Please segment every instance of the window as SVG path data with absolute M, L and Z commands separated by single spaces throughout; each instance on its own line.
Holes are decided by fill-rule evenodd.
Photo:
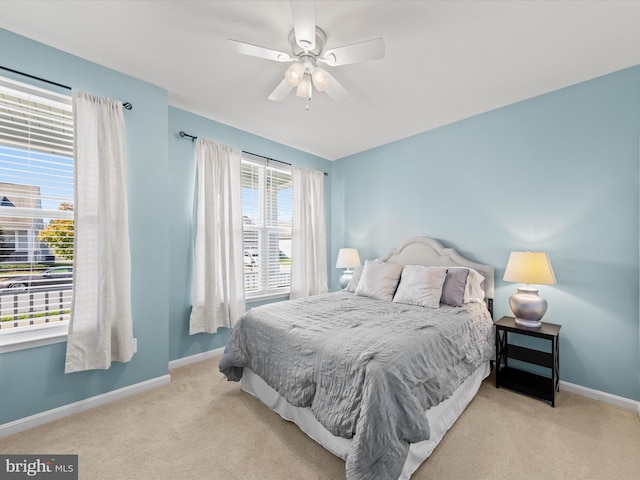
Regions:
M 248 299 L 270 295 L 288 294 L 290 289 L 292 206 L 292 187 L 291 170 L 288 165 L 274 161 L 269 161 L 254 155 L 243 153 L 241 174 L 242 180 L 242 197 L 244 256 L 244 271 L 245 293 Z
M 73 221 L 73 122 L 71 97 L 0 77 L 0 347 L 6 344 L 6 335 L 20 334 L 27 330 L 41 330 L 52 325 L 63 327 L 65 335 L 69 319 L 72 288 L 74 226 Z

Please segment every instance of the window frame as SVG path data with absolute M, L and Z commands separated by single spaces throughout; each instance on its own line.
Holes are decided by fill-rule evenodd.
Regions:
M 18 326 L 4 329 L 0 329 L 0 354 L 47 345 L 65 342 L 67 339 L 70 320 L 66 319 L 48 323 Z M 60 91 L 54 88 L 41 87 L 3 73 L 0 79 L 0 85 L 6 90 L 20 91 L 24 94 L 31 94 L 41 99 L 59 102 L 72 107 L 72 97 L 69 91 Z M 74 219 L 73 211 L 39 209 L 36 213 L 35 208 L 0 206 L 0 215 L 5 216 L 17 215 L 24 218 L 53 219 Z M 26 148 L 21 146 L 6 144 L 12 148 Z M 16 235 L 14 247 L 18 247 L 19 240 Z M 37 152 L 37 148 L 32 149 Z M 73 156 L 69 157 L 73 160 Z
M 47 345 L 66 342 L 68 334 L 69 320 L 65 320 L 54 323 L 16 327 L 0 332 L 0 354 Z
M 258 191 L 259 199 L 259 217 L 261 221 L 261 225 L 247 225 L 243 220 L 243 257 L 246 251 L 245 236 L 246 231 L 256 231 L 259 258 L 266 258 L 268 262 L 270 258 L 269 251 L 269 235 L 276 235 L 287 234 L 292 237 L 292 227 L 284 228 L 277 225 L 267 226 L 266 214 L 269 203 L 267 199 L 267 173 L 268 169 L 284 172 L 292 179 L 291 165 L 275 160 L 269 159 L 245 152 L 243 152 L 241 158 L 242 168 L 247 164 L 259 168 L 259 187 Z M 259 274 L 259 289 L 255 291 L 248 291 L 245 278 L 244 290 L 245 300 L 250 303 L 265 300 L 290 297 L 290 283 L 285 287 L 269 288 L 269 281 L 271 265 L 267 263 L 266 268 L 261 268 Z M 243 263 L 243 274 L 246 274 L 246 269 Z M 278 255 L 278 267 L 280 260 Z

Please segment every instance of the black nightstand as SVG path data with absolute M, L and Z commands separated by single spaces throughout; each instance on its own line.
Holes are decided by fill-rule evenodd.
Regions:
M 535 328 L 521 326 L 515 323 L 515 318 L 504 316 L 495 322 L 496 370 L 496 388 L 504 387 L 524 393 L 550 402 L 551 406 L 555 408 L 555 393 L 558 389 L 559 377 L 559 337 L 560 325 L 542 322 L 541 327 Z M 508 342 L 508 332 L 534 337 L 542 338 L 551 342 L 551 352 L 546 352 L 514 345 Z M 508 358 L 549 368 L 551 372 L 551 377 L 546 377 L 521 370 L 508 365 Z

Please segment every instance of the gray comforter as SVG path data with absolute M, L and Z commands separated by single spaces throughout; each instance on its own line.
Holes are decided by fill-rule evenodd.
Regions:
M 345 465 L 348 479 L 397 479 L 405 462 L 410 444 L 429 439 L 430 431 L 424 411 L 449 397 L 468 375 L 491 358 L 493 350 L 493 322 L 484 304 L 469 304 L 459 308 L 443 306 L 432 309 L 376 300 L 346 292 L 338 292 L 263 306 L 248 310 L 235 326 L 219 367 L 230 380 L 240 380 L 242 367 L 249 367 L 293 406 L 310 407 L 317 420 L 334 435 L 354 439 Z

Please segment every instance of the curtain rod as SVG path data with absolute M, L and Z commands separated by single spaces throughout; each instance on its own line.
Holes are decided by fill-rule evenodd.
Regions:
M 290 163 L 279 160 L 274 159 L 261 155 L 249 152 L 243 150 L 243 153 L 249 154 L 258 157 L 271 161 L 273 161 L 292 166 L 292 164 Z M 183 131 L 179 132 L 180 137 L 184 138 L 187 137 L 194 141 L 199 137 L 191 135 Z M 323 172 L 324 176 L 328 176 L 328 172 Z
M 68 90 L 72 90 L 72 87 L 55 82 L 23 72 L 2 66 L 0 66 L 0 69 L 14 73 L 20 75 L 52 85 L 60 87 Z M 133 106 L 130 102 L 123 102 L 123 107 L 127 110 L 132 110 Z

